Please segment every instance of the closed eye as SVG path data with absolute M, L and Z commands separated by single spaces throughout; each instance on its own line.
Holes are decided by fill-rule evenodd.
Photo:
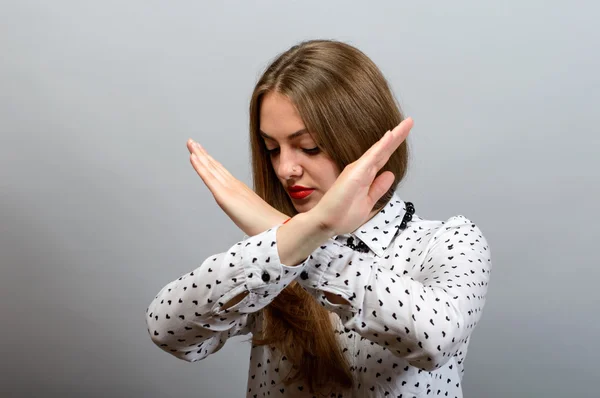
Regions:
M 308 149 L 302 149 L 303 151 L 304 152 L 311 155 L 315 155 L 319 153 L 320 152 L 320 148 L 318 147 L 314 147 L 316 148 Z M 274 148 L 270 150 L 268 148 L 267 150 L 268 154 L 272 156 L 277 155 L 279 152 L 279 148 Z

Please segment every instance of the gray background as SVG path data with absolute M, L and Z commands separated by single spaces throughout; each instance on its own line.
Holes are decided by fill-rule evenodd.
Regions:
M 292 1 L 220 2 L 180 1 L 0 1 L 0 396 L 243 397 L 245 392 L 249 346 L 237 338 L 207 360 L 191 365 L 155 348 L 145 330 L 145 308 L 163 285 L 198 266 L 209 255 L 226 250 L 244 236 L 218 207 L 190 164 L 185 140 L 196 138 L 235 175 L 250 185 L 247 125 L 249 97 L 255 81 L 269 60 L 301 39 L 336 38 L 358 46 L 378 64 L 390 82 L 405 112 L 416 120 L 409 140 L 415 155 L 407 181 L 398 189 L 402 198 L 413 201 L 421 217 L 441 220 L 460 213 L 479 224 L 491 245 L 494 267 L 487 305 L 466 362 L 465 397 L 597 397 L 600 322 L 598 318 L 598 159 L 599 55 L 598 5 L 592 2 L 505 1 L 401 2 Z

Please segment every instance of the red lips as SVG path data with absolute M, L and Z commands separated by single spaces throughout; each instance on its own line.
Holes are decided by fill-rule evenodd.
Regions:
M 288 188 L 288 191 L 290 195 L 293 199 L 303 199 L 310 195 L 314 190 L 314 189 L 297 185 Z
M 295 185 L 293 186 L 288 188 L 289 193 L 290 192 L 294 192 L 301 191 L 309 190 L 312 188 L 304 187 L 299 185 Z

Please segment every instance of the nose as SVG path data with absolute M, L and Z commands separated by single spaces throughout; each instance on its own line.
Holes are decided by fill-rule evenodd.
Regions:
M 300 177 L 302 173 L 302 169 L 299 164 L 298 160 L 295 153 L 293 151 L 280 149 L 279 155 L 276 161 L 276 171 L 279 177 L 283 180 Z

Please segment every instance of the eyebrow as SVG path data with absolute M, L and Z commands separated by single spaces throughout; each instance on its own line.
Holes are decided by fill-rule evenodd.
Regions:
M 287 139 L 288 140 L 290 141 L 298 137 L 308 133 L 308 131 L 305 127 L 304 129 L 298 131 L 288 136 Z M 262 131 L 259 130 L 259 133 L 264 137 L 275 141 L 276 140 Z

